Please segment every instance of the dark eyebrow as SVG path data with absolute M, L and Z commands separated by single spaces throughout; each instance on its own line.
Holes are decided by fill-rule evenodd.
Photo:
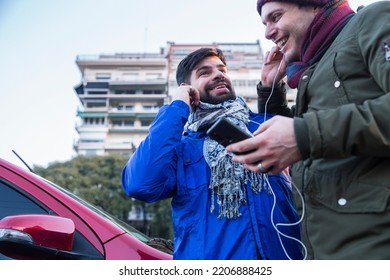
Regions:
M 195 72 L 198 72 L 203 70 L 207 70 L 211 68 L 210 66 L 204 66 L 200 67 L 196 69 L 195 68 Z
M 196 69 L 195 70 L 196 73 L 199 72 L 203 70 L 208 70 L 212 68 L 211 66 L 205 65 L 203 66 L 202 66 Z M 222 68 L 226 69 L 228 67 L 222 63 L 220 64 L 219 65 L 218 63 L 217 68 Z

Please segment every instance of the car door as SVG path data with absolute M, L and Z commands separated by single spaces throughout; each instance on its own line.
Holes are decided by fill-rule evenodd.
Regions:
M 0 165 L 0 219 L 11 215 L 30 214 L 39 214 L 56 215 L 68 218 L 74 222 L 76 229 L 73 242 L 72 252 L 81 255 L 89 256 L 92 259 L 104 259 L 104 248 L 102 243 L 92 228 L 82 220 L 83 213 L 79 208 L 76 214 L 68 207 L 72 205 L 71 198 L 43 181 L 40 181 L 36 178 L 27 178 L 22 174 L 16 173 Z M 9 258 L 0 254 L 0 258 Z

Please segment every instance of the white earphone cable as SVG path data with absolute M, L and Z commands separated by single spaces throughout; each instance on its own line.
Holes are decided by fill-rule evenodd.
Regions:
M 304 253 L 303 261 L 307 259 L 307 249 L 305 245 L 304 245 L 302 241 L 294 237 L 287 235 L 280 231 L 278 227 L 286 227 L 299 225 L 303 220 L 305 213 L 305 205 L 303 197 L 299 190 L 292 181 L 291 183 L 296 190 L 299 195 L 302 205 L 302 214 L 300 218 L 297 222 L 291 223 L 274 223 L 274 212 L 276 205 L 276 196 L 268 179 L 268 174 L 264 174 L 264 176 L 268 186 L 272 193 L 274 200 L 270 215 L 271 223 L 278 235 L 279 241 L 285 254 L 289 260 L 292 260 L 283 243 L 281 236 L 293 240 L 297 242 L 302 246 Z M 283 60 L 281 60 L 274 78 L 273 81 L 270 94 L 267 99 L 265 104 L 264 113 L 264 122 L 266 121 L 267 111 L 267 107 L 270 100 L 274 92 L 277 75 L 279 74 Z

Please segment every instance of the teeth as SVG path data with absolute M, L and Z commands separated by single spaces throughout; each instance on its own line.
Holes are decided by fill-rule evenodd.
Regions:
M 282 39 L 277 42 L 276 41 L 277 46 L 281 49 L 283 48 L 287 41 L 287 39 L 285 38 L 283 39 Z
M 217 89 L 226 88 L 226 86 L 224 85 L 220 85 L 216 87 L 213 89 Z

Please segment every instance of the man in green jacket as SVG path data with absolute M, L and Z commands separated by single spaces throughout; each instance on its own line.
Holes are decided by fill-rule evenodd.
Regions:
M 353 12 L 346 0 L 258 0 L 257 9 L 266 28 L 265 37 L 274 42 L 275 46 L 265 57 L 261 81 L 258 86 L 259 111 L 280 114 L 262 125 L 255 133 L 255 137 L 229 146 L 228 150 L 234 152 L 252 152 L 235 156 L 233 160 L 243 163 L 247 169 L 261 171 L 271 167 L 270 173 L 274 175 L 290 165 L 294 183 L 302 196 L 301 210 L 304 216 L 303 235 L 309 258 L 314 259 L 390 259 L 390 59 L 389 55 L 390 37 L 390 1 L 381 1 L 360 9 L 357 13 Z M 292 88 L 297 88 L 296 105 L 291 108 L 287 106 L 284 78 L 287 74 L 287 84 Z

